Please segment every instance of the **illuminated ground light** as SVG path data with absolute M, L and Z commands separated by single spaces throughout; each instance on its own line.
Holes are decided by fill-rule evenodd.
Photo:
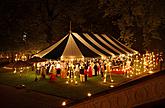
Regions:
M 151 74 L 154 72 L 152 71 L 147 72 Z
M 68 80 L 67 82 L 66 80 L 66 84 L 69 84 Z
M 86 94 L 88 95 L 86 96 L 91 97 L 92 94 L 90 92 Z
M 103 82 L 106 83 L 106 79 L 104 79 Z
M 16 72 L 16 68 L 15 68 L 13 73 L 15 74 Z
M 113 86 L 115 85 L 110 85 L 111 88 L 115 87 Z
M 130 75 L 131 78 L 133 75 Z
M 63 101 L 62 104 L 62 106 L 66 106 L 66 101 Z
M 75 82 L 76 86 L 78 82 L 76 80 Z

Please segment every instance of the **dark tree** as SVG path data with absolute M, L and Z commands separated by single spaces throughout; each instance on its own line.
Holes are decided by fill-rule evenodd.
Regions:
M 162 38 L 160 37 L 159 30 L 160 25 L 161 27 L 162 22 L 162 18 L 164 18 L 165 16 L 161 13 L 163 13 L 163 8 L 162 3 L 164 3 L 163 0 L 116 0 L 100 0 L 100 4 L 101 6 L 105 11 L 105 16 L 113 17 L 117 17 L 118 18 L 113 21 L 113 24 L 117 25 L 120 30 L 120 39 L 124 41 L 126 44 L 126 45 L 130 46 L 134 45 L 136 50 L 140 50 L 139 51 L 144 48 L 146 49 L 150 49 L 155 40 L 160 41 L 158 42 L 162 41 Z

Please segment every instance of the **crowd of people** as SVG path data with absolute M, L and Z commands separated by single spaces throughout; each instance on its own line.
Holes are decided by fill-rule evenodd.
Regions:
M 46 75 L 48 75 L 50 76 L 50 80 L 54 80 L 58 79 L 55 77 L 67 78 L 74 79 L 76 76 L 76 78 L 80 78 L 80 81 L 83 82 L 87 81 L 87 78 L 90 77 L 101 75 L 99 76 L 104 77 L 105 72 L 106 73 L 109 74 L 113 69 L 115 67 L 122 68 L 122 66 L 126 64 L 123 59 L 119 58 L 115 58 L 111 59 L 110 58 L 105 60 L 101 59 L 89 59 L 82 61 L 83 60 L 65 61 L 49 61 L 42 63 L 37 63 L 35 67 L 32 68 L 35 69 L 36 73 L 37 76 L 41 76 L 41 79 L 45 79 Z M 35 78 L 39 79 L 37 77 Z
M 83 82 L 87 81 L 88 77 L 99 76 L 100 76 L 103 78 L 105 77 L 105 73 L 107 76 L 113 73 L 127 75 L 130 70 L 134 68 L 134 70 L 138 69 L 139 67 L 146 68 L 147 66 L 145 66 L 147 62 L 146 63 L 146 59 L 148 62 L 148 67 L 151 63 L 153 64 L 159 61 L 156 60 L 155 62 L 154 60 L 159 57 L 157 57 L 151 54 L 151 55 L 150 59 L 147 60 L 148 56 L 148 53 L 145 58 L 145 56 L 140 57 L 139 55 L 131 56 L 133 55 L 125 56 L 126 55 L 117 56 L 105 59 L 91 58 L 92 59 L 78 60 L 60 61 L 50 61 L 37 63 L 33 68 L 33 71 L 35 68 L 36 74 L 36 80 L 38 80 L 38 76 L 41 76 L 41 79 L 45 79 L 46 75 L 48 75 L 50 76 L 50 80 L 57 80 L 57 77 L 66 78 L 70 79 L 79 78 L 81 82 Z M 141 63 L 142 65 L 139 64 Z M 137 62 L 138 60 L 138 64 Z

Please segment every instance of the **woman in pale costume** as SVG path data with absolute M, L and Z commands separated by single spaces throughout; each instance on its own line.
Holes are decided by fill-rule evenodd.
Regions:
M 107 64 L 106 62 L 106 67 L 107 73 L 110 73 L 110 62 L 108 62 Z
M 84 68 L 83 64 L 81 62 L 80 69 L 80 80 L 81 82 L 85 82 L 85 81 Z
M 97 63 L 97 73 L 98 71 L 97 75 L 101 74 L 100 73 L 101 67 L 100 69 L 100 65 L 101 64 Z
M 88 67 L 88 77 L 92 77 L 92 68 L 91 63 Z
M 79 66 L 78 62 L 75 66 L 75 76 L 78 76 L 79 78 L 80 72 L 79 74 L 80 68 L 79 70 Z
M 61 70 L 61 66 L 59 60 L 56 65 L 56 68 L 57 76 L 60 76 Z
M 94 66 L 95 66 L 94 62 L 92 60 L 91 64 L 92 72 L 92 76 L 96 75 L 95 74 Z
M 101 77 L 105 77 L 104 76 L 105 71 L 104 64 L 103 62 L 101 65 L 101 72 L 100 70 L 101 74 Z
M 54 64 L 53 63 L 50 67 L 49 71 L 50 75 L 50 79 L 51 81 L 56 80 L 56 69 Z
M 95 62 L 94 67 L 95 76 L 97 76 L 98 71 L 97 66 L 97 62 L 96 64 Z
M 65 68 L 65 63 L 63 62 L 61 62 L 60 67 L 61 65 L 60 69 L 61 67 L 61 78 L 66 78 L 66 74 L 67 76 Z

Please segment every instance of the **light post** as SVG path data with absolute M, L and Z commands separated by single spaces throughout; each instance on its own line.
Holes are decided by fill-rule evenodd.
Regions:
M 22 40 L 24 41 L 25 48 L 26 50 L 26 45 L 27 33 L 25 31 L 23 34 Z

